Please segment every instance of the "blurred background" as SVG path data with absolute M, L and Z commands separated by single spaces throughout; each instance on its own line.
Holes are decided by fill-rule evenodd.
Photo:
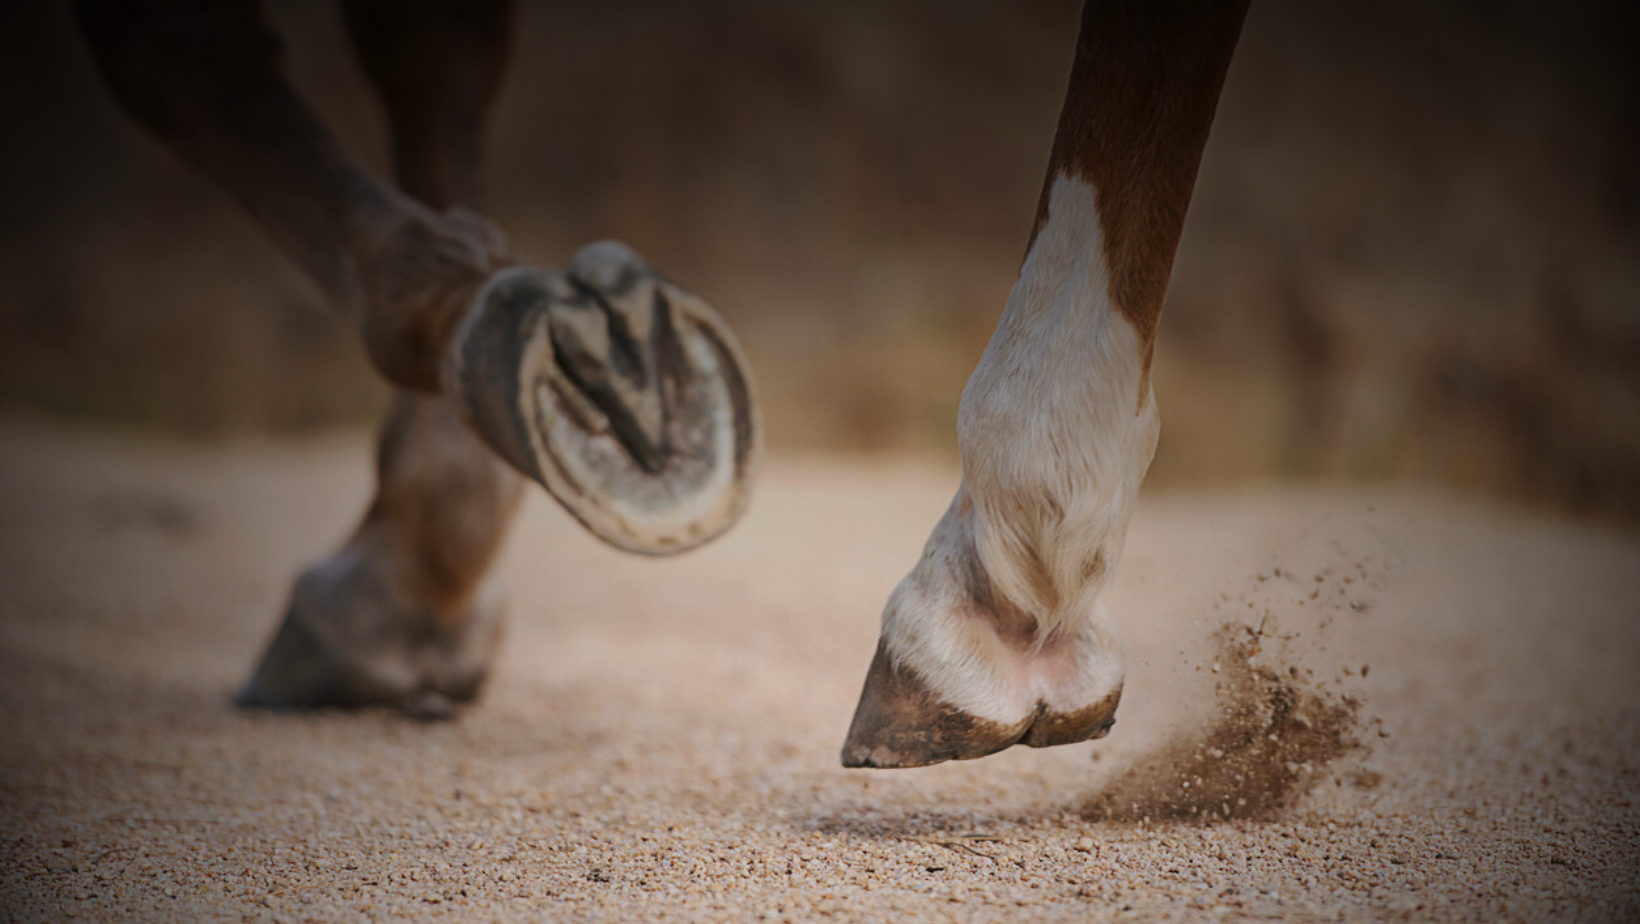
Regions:
M 1256 0 L 1225 90 L 1164 311 L 1154 378 L 1165 424 L 1150 486 L 1225 485 L 1276 478 L 1421 480 L 1632 524 L 1640 522 L 1640 7 L 1630 5 Z M 934 452 L 954 459 L 956 402 L 1007 297 L 1030 226 L 1071 60 L 1080 3 L 917 0 L 807 4 L 736 0 L 675 4 L 523 4 L 512 69 L 493 130 L 492 210 L 525 259 L 554 266 L 591 239 L 618 237 L 716 305 L 742 336 L 763 392 L 772 451 Z M 77 40 L 66 3 L 26 0 L 8 6 L 0 46 L 6 142 L 0 146 L 0 406 L 18 412 L 208 435 L 369 425 L 386 400 L 351 333 L 226 197 L 197 178 L 115 111 Z M 351 58 L 336 7 L 316 0 L 266 4 L 286 42 L 291 75 L 355 154 L 386 173 L 385 123 Z

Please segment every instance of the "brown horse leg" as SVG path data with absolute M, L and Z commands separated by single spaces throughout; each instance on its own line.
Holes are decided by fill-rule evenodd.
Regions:
M 355 52 L 389 116 L 396 180 L 401 189 L 439 211 L 457 207 L 481 213 L 486 199 L 484 183 L 485 138 L 489 113 L 506 69 L 514 4 L 509 0 L 344 0 L 343 9 Z
M 635 551 L 661 555 L 691 548 L 725 531 L 744 511 L 757 461 L 760 427 L 750 377 L 732 335 L 711 309 L 667 280 L 623 246 L 606 243 L 585 248 L 562 274 L 505 266 L 500 234 L 476 216 L 478 150 L 484 109 L 500 75 L 507 11 L 505 5 L 354 4 L 347 10 L 360 52 L 392 113 L 399 171 L 409 193 L 378 180 L 351 160 L 284 78 L 278 45 L 250 0 L 77 0 L 81 28 L 115 98 L 149 131 L 238 199 L 282 250 L 307 272 L 356 325 L 377 368 L 397 385 L 450 395 L 490 449 L 546 488 L 600 538 Z
M 448 701 L 471 699 L 487 671 L 499 637 L 501 600 L 498 582 L 484 580 L 521 493 L 521 480 L 468 430 L 451 400 L 401 390 L 388 413 L 378 443 L 378 492 L 363 523 L 342 550 L 308 568 L 297 582 L 284 623 L 240 698 L 247 705 L 296 707 L 327 704 L 355 705 L 385 702 L 437 715 Z M 399 187 L 433 209 L 463 208 L 476 215 L 482 206 L 483 140 L 486 117 L 504 68 L 509 3 L 355 2 L 345 6 L 355 45 L 389 115 Z
M 285 618 L 254 674 L 238 696 L 240 705 L 276 708 L 388 704 L 431 715 L 446 713 L 450 702 L 468 701 L 478 692 L 497 647 L 502 606 L 498 582 L 484 580 L 518 499 L 521 480 L 479 445 L 445 399 L 404 392 L 396 396 L 378 441 L 378 491 L 360 527 L 341 550 L 306 569 L 295 585 Z
M 110 89 L 126 111 L 183 159 L 219 184 L 245 207 L 282 251 L 303 269 L 358 328 L 378 369 L 396 384 L 437 391 L 441 348 L 495 266 L 489 237 L 466 222 L 453 221 L 368 173 L 350 158 L 283 76 L 281 43 L 264 25 L 254 0 L 78 0 L 81 28 Z

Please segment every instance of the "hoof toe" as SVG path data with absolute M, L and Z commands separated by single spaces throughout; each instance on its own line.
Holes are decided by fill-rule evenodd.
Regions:
M 451 699 L 433 690 L 424 689 L 417 692 L 400 706 L 406 716 L 420 721 L 429 722 L 447 721 L 455 716 L 457 705 Z
M 916 673 L 892 660 L 885 644 L 879 642 L 842 753 L 842 764 L 850 768 L 905 768 L 931 765 L 949 760 L 978 758 L 1003 749 L 1018 741 L 1017 730 L 973 716 L 938 699 Z
M 594 534 L 620 548 L 647 554 L 671 554 L 699 546 L 729 529 L 746 509 L 761 450 L 761 423 L 749 369 L 731 332 L 708 306 L 663 278 L 622 244 L 605 242 L 586 247 L 562 274 L 517 267 L 497 273 L 484 288 L 454 341 L 445 370 L 445 391 L 457 397 L 471 424 L 502 457 L 537 481 Z

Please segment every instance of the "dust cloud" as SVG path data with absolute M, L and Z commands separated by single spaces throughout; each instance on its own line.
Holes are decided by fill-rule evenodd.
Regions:
M 1363 554 L 1335 538 L 1309 545 L 1321 558 L 1298 568 L 1276 566 L 1256 573 L 1240 595 L 1222 594 L 1205 625 L 1212 625 L 1204 665 L 1214 680 L 1207 715 L 1119 767 L 1083 809 L 1089 820 L 1218 822 L 1235 819 L 1265 820 L 1279 815 L 1320 782 L 1334 777 L 1333 765 L 1347 755 L 1365 751 L 1381 731 L 1363 714 L 1362 701 L 1346 689 L 1349 677 L 1370 673 L 1370 664 L 1319 673 L 1309 665 L 1337 660 L 1323 656 L 1329 629 L 1338 618 L 1369 619 L 1392 566 L 1377 537 L 1355 537 L 1380 547 L 1372 554 Z M 1351 777 L 1353 785 L 1368 786 L 1372 781 Z
M 1325 766 L 1362 746 L 1357 733 L 1360 701 L 1314 684 L 1312 672 L 1292 663 L 1284 670 L 1260 660 L 1262 638 L 1255 629 L 1224 623 L 1215 633 L 1215 712 L 1205 725 L 1145 755 L 1119 773 L 1084 811 L 1090 819 L 1127 821 L 1158 820 L 1214 821 L 1243 818 L 1263 820 L 1278 813 L 1325 776 Z

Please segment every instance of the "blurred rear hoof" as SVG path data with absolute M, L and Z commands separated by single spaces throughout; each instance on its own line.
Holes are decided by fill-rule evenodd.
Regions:
M 250 709 L 301 710 L 328 707 L 359 708 L 388 705 L 416 718 L 437 719 L 453 716 L 456 704 L 472 701 L 481 690 L 500 640 L 502 605 L 495 585 L 490 585 L 455 618 L 435 622 L 430 614 L 402 611 L 375 577 L 368 560 L 343 553 L 309 569 L 298 581 L 284 619 L 250 678 L 233 699 L 237 706 Z
M 401 707 L 402 712 L 408 717 L 419 721 L 428 722 L 446 721 L 456 716 L 457 704 L 437 691 L 423 689 L 412 695 Z

